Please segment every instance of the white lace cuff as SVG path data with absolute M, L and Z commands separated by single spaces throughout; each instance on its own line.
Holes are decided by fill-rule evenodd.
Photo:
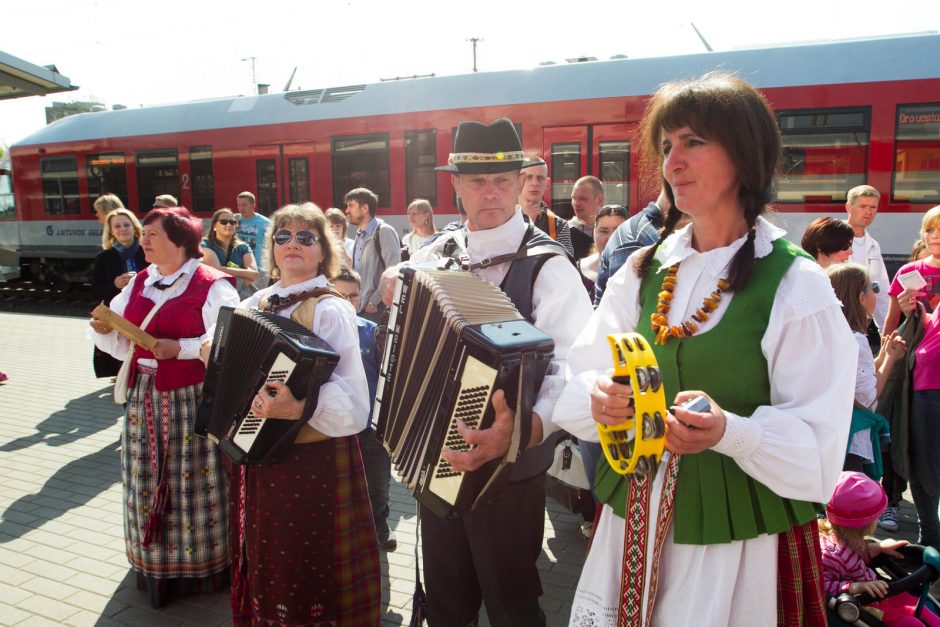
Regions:
M 761 437 L 761 431 L 759 425 L 753 421 L 725 411 L 726 419 L 725 431 L 721 439 L 711 450 L 735 458 L 747 458 L 756 450 L 760 443 Z

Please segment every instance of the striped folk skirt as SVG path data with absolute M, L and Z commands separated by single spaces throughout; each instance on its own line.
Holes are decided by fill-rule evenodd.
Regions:
M 193 434 L 193 424 L 201 394 L 201 384 L 160 393 L 154 386 L 155 369 L 138 366 L 135 384 L 129 392 L 122 437 L 122 480 L 125 510 L 124 522 L 126 550 L 131 566 L 146 577 L 158 579 L 199 579 L 224 571 L 229 563 L 226 476 L 214 444 Z M 162 508 L 155 500 L 158 494 L 163 501 Z
M 229 488 L 231 543 L 233 547 L 232 574 L 233 625 L 305 625 L 351 627 L 374 627 L 380 623 L 381 579 L 376 537 L 361 457 L 356 436 L 348 436 L 313 443 L 295 444 L 286 459 L 278 464 L 232 467 Z

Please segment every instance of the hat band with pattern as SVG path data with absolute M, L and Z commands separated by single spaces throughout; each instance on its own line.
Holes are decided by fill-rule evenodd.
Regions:
M 522 151 L 514 151 L 510 152 L 483 153 L 475 152 L 451 153 L 448 159 L 448 163 L 452 164 L 467 163 L 482 163 L 508 161 L 519 161 L 523 160 L 524 156 Z

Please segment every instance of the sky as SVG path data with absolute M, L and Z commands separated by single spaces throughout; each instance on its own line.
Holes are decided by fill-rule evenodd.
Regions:
M 0 50 L 40 66 L 54 64 L 80 91 L 0 102 L 0 146 L 12 144 L 45 125 L 44 108 L 56 101 L 94 101 L 131 107 L 254 93 L 251 56 L 257 83 L 268 83 L 272 92 L 283 91 L 295 67 L 291 89 L 308 89 L 371 82 L 398 76 L 459 74 L 473 71 L 472 38 L 479 38 L 476 63 L 480 71 L 530 68 L 547 61 L 562 62 L 571 57 L 590 56 L 605 60 L 617 54 L 633 58 L 702 52 L 705 46 L 692 28 L 693 22 L 714 50 L 728 50 L 809 41 L 821 41 L 940 31 L 940 1 L 908 0 L 902 4 L 869 0 L 789 0 L 779 3 L 742 2 L 737 0 L 681 0 L 637 2 L 633 0 L 586 0 L 570 5 L 554 2 L 383 0 L 246 1 L 242 0 L 165 0 L 148 3 L 123 0 L 45 0 L 36 3 L 0 2 Z

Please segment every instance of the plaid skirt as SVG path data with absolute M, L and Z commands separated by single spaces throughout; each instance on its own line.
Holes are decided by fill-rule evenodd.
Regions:
M 126 551 L 132 568 L 147 576 L 160 579 L 175 578 L 203 578 L 222 571 L 229 565 L 226 478 L 215 445 L 193 434 L 193 425 L 201 394 L 201 384 L 160 393 L 154 386 L 154 368 L 138 367 L 135 385 L 129 392 L 122 437 L 122 480 L 125 510 L 124 520 Z M 159 517 L 152 521 L 151 516 L 160 480 L 164 475 L 169 497 Z M 143 547 L 149 521 L 157 539 Z M 159 472 L 154 472 L 155 461 Z
M 377 542 L 360 452 L 355 435 L 293 446 L 287 458 L 279 464 L 233 467 L 229 484 L 231 543 L 233 547 L 232 574 L 233 625 L 300 625 L 350 627 L 374 627 L 380 623 L 381 581 Z

